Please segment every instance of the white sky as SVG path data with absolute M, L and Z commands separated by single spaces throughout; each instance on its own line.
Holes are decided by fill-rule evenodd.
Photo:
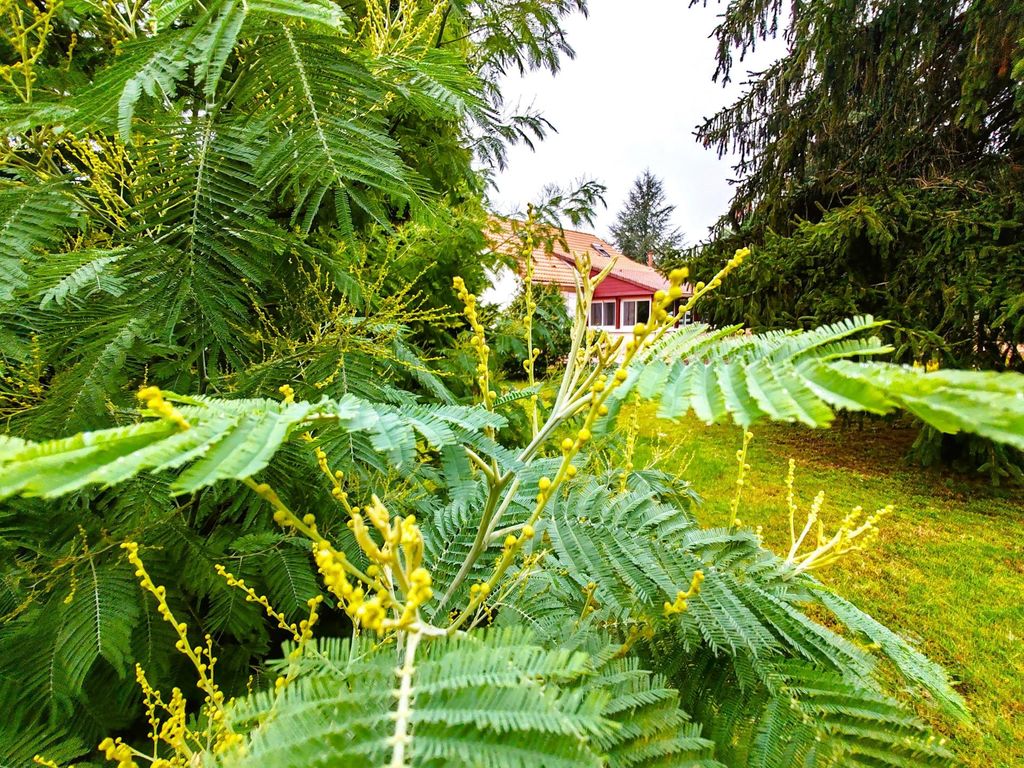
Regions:
M 556 77 L 544 72 L 510 76 L 502 85 L 508 105 L 533 103 L 558 129 L 532 151 L 523 146 L 511 149 L 508 169 L 494 177 L 498 189 L 491 192 L 492 206 L 501 213 L 524 209 L 547 182 L 566 186 L 583 175 L 606 184 L 608 208 L 599 211 L 594 230 L 605 238 L 635 179 L 647 167 L 663 180 L 668 202 L 676 206 L 675 221 L 689 244 L 702 240 L 708 228 L 725 211 L 732 192 L 727 180 L 732 176 L 730 158 L 718 159 L 715 151 L 698 145 L 692 131 L 703 119 L 735 99 L 748 69 L 762 69 L 784 48 L 774 40 L 734 69 L 734 81 L 724 88 L 710 80 L 715 68 L 715 42 L 709 38 L 721 10 L 713 0 L 705 7 L 687 8 L 689 0 L 591 0 L 589 19 L 576 15 L 567 20 L 568 40 L 576 51 L 576 60 L 566 60 Z

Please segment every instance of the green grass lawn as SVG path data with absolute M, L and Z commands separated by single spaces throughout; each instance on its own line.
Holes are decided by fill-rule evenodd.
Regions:
M 822 431 L 773 424 L 757 429 L 747 457 L 750 466 L 739 515 L 747 526 L 762 526 L 765 543 L 780 554 L 790 549 L 785 482 L 788 459 L 795 458 L 797 499 L 804 516 L 818 490 L 827 491 L 823 514 L 829 534 L 849 509 L 860 504 L 869 512 L 892 502 L 896 508 L 892 516 L 882 520 L 880 537 L 869 551 L 852 554 L 819 574 L 821 579 L 881 621 L 915 642 L 924 652 L 950 670 L 976 719 L 974 727 L 955 727 L 941 719 L 929 718 L 951 739 L 958 754 L 968 766 L 1024 766 L 1024 492 L 1019 489 L 997 489 L 950 474 L 910 466 L 903 461 L 915 430 L 873 422 L 861 429 L 851 427 Z M 736 477 L 736 451 L 742 439 L 738 426 L 706 427 L 692 418 L 676 424 L 656 420 L 653 407 L 642 406 L 636 464 L 641 467 L 654 456 L 674 448 L 678 451 L 663 467 L 688 465 L 682 474 L 706 500 L 699 514 L 705 526 L 726 523 Z

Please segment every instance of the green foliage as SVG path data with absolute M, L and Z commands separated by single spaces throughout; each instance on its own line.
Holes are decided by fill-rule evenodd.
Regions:
M 965 711 L 944 673 L 898 636 L 765 548 L 752 530 L 701 528 L 691 488 L 673 472 L 596 470 L 588 452 L 597 417 L 633 391 L 660 398 L 668 416 L 692 409 L 709 419 L 830 421 L 834 410 L 910 410 L 941 431 L 966 430 L 1016 446 L 1024 439 L 1019 377 L 975 372 L 927 373 L 859 360 L 886 351 L 864 319 L 802 333 L 745 337 L 680 329 L 637 357 L 635 342 L 617 375 L 617 349 L 587 333 L 585 316 L 595 286 L 588 272 L 553 403 L 531 399 L 541 387 L 492 394 L 489 348 L 476 339 L 472 381 L 449 384 L 428 363 L 455 331 L 450 277 L 463 271 L 470 291 L 482 282 L 483 176 L 473 170 L 474 154 L 500 165 L 505 145 L 544 134 L 542 117 L 504 114 L 496 75 L 511 68 L 556 68 L 569 48 L 560 21 L 584 2 L 368 2 L 345 6 L 309 0 L 66 4 L 39 26 L 39 54 L 25 59 L 27 29 L 1 30 L 5 71 L 25 76 L 0 86 L 2 120 L 0 383 L 0 617 L 0 762 L 20 767 L 41 751 L 53 760 L 92 759 L 101 738 L 115 736 L 151 754 L 150 726 L 132 681 L 138 664 L 168 704 L 177 688 L 185 696 L 164 713 L 187 731 L 210 734 L 186 748 L 158 735 L 158 757 L 176 765 L 355 763 L 406 765 L 790 766 L 949 764 L 949 755 L 922 723 L 889 700 L 878 654 L 954 718 Z M 587 216 L 602 190 L 587 183 L 576 192 L 552 192 L 537 219 Z M 524 444 L 510 438 L 509 422 L 523 396 L 538 404 Z M 535 329 L 542 344 L 556 346 L 554 307 L 545 296 Z M 319 611 L 316 642 L 297 623 Z M 255 595 L 266 595 L 280 615 L 265 616 Z M 13 0 L 19 14 L 51 11 Z M 482 404 L 459 402 L 462 383 Z M 215 667 L 223 710 L 208 681 Z M 346 594 L 339 572 L 362 586 Z M 282 660 L 272 651 L 291 635 Z
M 806 605 L 815 603 L 855 634 L 875 644 L 911 686 L 921 686 L 948 715 L 966 718 L 965 707 L 944 673 L 900 637 L 762 548 L 755 534 L 738 529 L 702 529 L 688 508 L 687 489 L 664 476 L 633 474 L 623 495 L 614 476 L 579 477 L 554 502 L 539 531 L 546 555 L 537 567 L 521 570 L 496 605 L 495 622 L 513 632 L 441 642 L 425 636 L 425 654 L 416 664 L 413 762 L 427 765 L 479 753 L 490 765 L 529 765 L 539 752 L 570 765 L 643 764 L 647 757 L 678 765 L 713 755 L 727 764 L 789 765 L 797 754 L 816 765 L 848 765 L 879 758 L 883 764 L 948 764 L 948 755 L 920 723 L 883 694 L 872 653 L 806 616 Z M 469 597 L 463 565 L 474 558 L 478 510 L 489 493 L 483 479 L 469 471 L 465 445 L 517 480 L 506 505 L 505 525 L 520 526 L 530 518 L 531 492 L 554 459 L 512 453 L 486 435 L 504 421 L 483 408 L 373 403 L 350 396 L 315 404 L 172 397 L 176 415 L 38 444 L 7 436 L 0 445 L 0 494 L 54 496 L 129 481 L 142 472 L 160 473 L 159 491 L 193 495 L 221 480 L 272 477 L 275 463 L 300 472 L 287 443 L 312 428 L 331 453 L 364 437 L 386 464 L 356 450 L 353 471 L 382 479 L 393 465 L 406 473 L 404 494 L 389 494 L 390 503 L 418 514 L 435 588 L 456 605 Z M 885 410 L 903 404 L 944 430 L 967 428 L 997 440 L 1024 441 L 1017 375 L 976 372 L 926 373 L 847 359 L 885 351 L 877 339 L 860 335 L 876 324 L 863 319 L 811 332 L 747 337 L 682 329 L 651 349 L 649 362 L 636 364 L 635 389 L 692 394 L 677 403 L 718 403 L 710 418 L 785 419 L 788 412 L 736 394 L 779 380 L 804 414 L 826 424 L 834 407 Z M 297 685 L 237 703 L 239 722 L 255 722 L 273 707 L 273 726 L 254 729 L 246 759 L 275 765 L 307 760 L 307 748 L 377 759 L 388 751 L 393 702 L 387 682 L 395 667 L 386 650 L 310 652 Z M 4 676 L 13 680 L 21 669 L 34 670 L 18 689 L 28 698 L 64 712 L 90 680 L 122 675 L 140 640 L 140 601 L 123 566 L 98 566 L 90 550 L 81 548 L 60 581 L 73 587 L 70 600 L 53 590 L 50 646 L 36 642 L 37 622 L 12 621 Z M 281 534 L 237 537 L 225 552 L 256 585 L 260 583 L 291 614 L 317 589 L 306 555 Z M 207 584 L 211 626 L 246 635 L 254 619 L 240 616 L 220 588 Z M 657 696 L 631 689 L 643 664 L 684 690 L 680 711 L 670 690 Z M 678 620 L 661 611 L 699 568 L 707 575 Z M 666 355 L 714 371 L 680 390 L 673 369 L 657 362 Z M 649 727 L 630 715 L 631 730 L 618 730 L 613 716 L 658 702 Z M 484 578 L 497 566 L 498 550 L 486 548 L 468 573 Z M 746 390 L 712 365 L 743 359 Z M 564 633 L 567 614 L 593 639 L 569 641 Z M 522 681 L 543 679 L 558 672 L 540 697 Z M 604 670 L 620 689 L 614 696 L 600 680 Z M 688 701 L 686 691 L 700 679 L 701 699 Z M 858 386 L 823 386 L 835 375 Z M 703 725 L 702 742 L 684 712 Z M 325 533 L 345 531 L 325 517 Z M 348 556 L 358 564 L 365 556 L 350 547 Z M 584 645 L 597 656 L 570 655 Z M 611 651 L 595 652 L 593 642 L 609 644 Z M 358 660 L 352 669 L 331 659 Z M 521 635 L 524 621 L 537 640 Z
M 417 655 L 414 684 L 418 694 L 409 717 L 414 734 L 409 755 L 415 765 L 477 764 L 490 766 L 719 765 L 708 757 L 711 745 L 696 735 L 696 728 L 678 708 L 678 696 L 665 686 L 665 680 L 638 667 L 637 659 L 614 659 L 615 646 L 601 646 L 599 636 L 581 632 L 564 646 L 545 647 L 528 630 L 503 628 L 433 643 Z M 314 761 L 354 760 L 386 765 L 393 748 L 388 739 L 393 729 L 393 665 L 366 640 L 321 641 L 303 662 L 302 683 L 278 699 L 261 693 L 237 704 L 231 715 L 241 725 L 262 721 L 271 710 L 275 715 L 236 764 L 298 766 Z
M 891 352 L 877 337 L 857 338 L 855 334 L 879 326 L 870 318 L 858 318 L 804 333 L 777 332 L 754 336 L 735 335 L 736 327 L 710 332 L 702 325 L 686 326 L 651 349 L 646 359 L 636 362 L 631 387 L 616 392 L 620 403 L 633 387 L 643 396 L 661 401 L 660 415 L 667 418 L 681 417 L 692 409 L 705 422 L 712 423 L 730 417 L 743 427 L 765 418 L 802 423 L 814 427 L 830 424 L 834 408 L 884 414 L 903 408 L 944 433 L 970 432 L 1023 450 L 1024 406 L 1019 397 L 1022 387 L 1021 374 L 954 370 L 931 371 L 883 363 L 859 363 L 852 360 Z
M 535 285 L 533 289 L 535 308 L 532 323 L 533 347 L 540 350 L 535 369 L 538 376 L 542 375 L 569 353 L 571 321 L 568 314 L 564 297 L 556 287 Z M 510 377 L 517 378 L 523 376 L 523 361 L 528 357 L 527 352 L 523 319 L 525 315 L 525 295 L 521 290 L 508 307 L 493 313 L 491 342 L 496 355 L 496 364 Z
M 810 3 L 728 3 L 718 29 L 718 76 L 727 82 L 741 57 L 771 36 L 785 39 L 787 53 L 752 79 L 736 102 L 704 121 L 697 138 L 720 153 L 736 152 L 738 185 L 730 207 L 705 242 L 690 253 L 697 277 L 706 280 L 726 253 L 750 244 L 756 255 L 703 309 L 703 318 L 717 324 L 740 322 L 757 329 L 811 327 L 866 313 L 892 321 L 887 333 L 898 363 L 938 361 L 944 366 L 1024 371 L 1024 327 L 1018 299 L 1024 291 L 1024 240 L 1020 222 L 1024 196 L 1020 167 L 1024 90 L 1013 72 L 1024 58 L 1024 7 L 1018 2 L 882 2 L 869 5 L 818 0 Z M 925 431 L 917 455 L 928 460 L 968 455 L 997 475 L 1021 455 L 993 452 L 990 443 L 944 439 Z

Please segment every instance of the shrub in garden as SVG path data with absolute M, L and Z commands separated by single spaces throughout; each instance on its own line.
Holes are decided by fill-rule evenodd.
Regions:
M 358 396 L 410 408 L 424 392 L 437 402 L 457 401 L 425 360 L 450 341 L 456 300 L 449 287 L 456 272 L 475 290 L 483 281 L 484 174 L 474 168 L 475 157 L 498 164 L 508 143 L 544 133 L 542 120 L 503 111 L 496 79 L 506 67 L 554 68 L 571 51 L 560 31 L 561 18 L 582 3 L 459 2 L 287 0 L 266 2 L 8 2 L 0 6 L 0 413 L 4 431 L 26 440 L 134 424 L 134 393 L 144 385 L 202 396 L 263 398 L 287 383 L 303 398 Z M 219 685 L 240 691 L 287 635 L 215 575 L 216 562 L 256 584 L 291 621 L 318 590 L 304 541 L 278 532 L 253 493 L 218 485 L 186 497 L 172 497 L 160 478 L 126 482 L 114 490 L 89 488 L 47 503 L 13 498 L 0 507 L 0 763 L 21 764 L 39 750 L 59 759 L 88 753 L 106 733 L 133 733 L 146 722 L 127 686 L 138 660 L 157 688 L 190 690 L 192 675 L 174 649 L 174 634 L 140 593 L 117 544 L 137 540 L 175 612 L 217 639 Z M 315 507 L 323 495 L 300 447 L 285 446 L 274 462 L 275 486 Z M 355 483 L 368 461 L 399 487 L 364 435 L 345 435 L 331 455 Z
M 145 387 L 137 422 L 43 443 L 0 437 L 0 495 L 52 498 L 89 488 L 151 483 L 183 500 L 234 484 L 262 501 L 262 509 L 318 572 L 301 613 L 279 609 L 228 562 L 211 565 L 213 576 L 289 638 L 280 657 L 248 682 L 223 684 L 214 633 L 193 624 L 145 565 L 154 547 L 128 539 L 104 545 L 123 549 L 134 570 L 82 588 L 97 607 L 68 630 L 78 668 L 93 663 L 92 637 L 111 638 L 97 653 L 120 662 L 121 688 L 129 699 L 137 677 L 148 726 L 97 740 L 106 757 L 123 765 L 454 765 L 947 765 L 953 760 L 939 739 L 886 693 L 877 657 L 885 657 L 910 685 L 953 719 L 968 716 L 944 672 L 894 633 L 830 591 L 816 576 L 822 567 L 863 547 L 884 509 L 864 519 L 852 513 L 834 535 L 808 540 L 816 509 L 802 528 L 792 504 L 793 546 L 785 558 L 768 551 L 740 521 L 748 434 L 738 455 L 739 478 L 729 526 L 709 530 L 698 525 L 684 480 L 656 472 L 591 472 L 588 452 L 595 436 L 613 427 L 618 410 L 633 395 L 658 399 L 665 418 L 694 411 L 708 422 L 731 418 L 746 426 L 766 417 L 825 426 L 836 407 L 882 413 L 904 407 L 943 431 L 967 430 L 1015 445 L 1024 444 L 1024 406 L 1018 374 L 922 370 L 863 360 L 889 350 L 867 332 L 879 324 L 866 317 L 806 332 L 749 336 L 692 325 L 676 330 L 669 309 L 686 274 L 676 270 L 648 325 L 638 325 L 629 341 L 596 335 L 586 327 L 587 307 L 599 280 L 584 256 L 578 264 L 582 289 L 569 360 L 549 409 L 531 400 L 538 417 L 527 445 L 502 443 L 503 412 L 517 395 L 492 389 L 490 350 L 473 295 L 456 279 L 478 357 L 475 405 L 373 402 L 350 395 L 303 402 L 285 385 L 279 401 L 190 397 Z M 141 630 L 123 611 L 133 588 L 145 597 L 164 635 L 196 677 L 196 690 L 157 690 L 142 658 L 131 674 L 127 639 Z M 319 475 L 324 494 L 296 487 L 279 465 L 305 464 Z M 684 309 L 720 283 L 744 259 L 741 251 Z M 810 605 L 831 615 L 831 629 L 807 617 Z M 356 474 L 336 469 L 355 447 Z
M 552 365 L 558 365 L 569 351 L 571 323 L 563 296 L 559 290 L 551 286 L 533 285 L 532 298 L 528 298 L 524 290 L 518 293 L 508 308 L 498 311 L 485 307 L 493 318 L 489 335 L 499 366 L 505 374 L 514 379 L 525 377 L 524 362 L 532 352 L 528 350 L 525 336 L 527 330 L 522 319 L 527 315 L 527 301 L 534 301 L 532 324 L 529 330 L 532 336 L 532 347 L 536 352 L 535 363 L 537 375 L 543 375 Z

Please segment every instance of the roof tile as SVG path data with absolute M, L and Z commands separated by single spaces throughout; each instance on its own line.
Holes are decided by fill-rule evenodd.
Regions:
M 547 252 L 545 243 L 538 246 L 533 252 L 534 266 L 534 278 L 538 283 L 553 284 L 565 289 L 573 289 L 575 285 L 574 254 L 590 253 L 592 264 L 595 272 L 600 271 L 614 258 L 616 262 L 611 274 L 618 278 L 652 291 L 667 290 L 669 284 L 667 279 L 654 268 L 631 259 L 620 252 L 610 243 L 590 233 L 564 229 L 561 238 L 555 234 L 551 252 Z M 511 221 L 492 217 L 490 240 L 495 250 L 519 260 L 518 241 L 513 237 Z M 690 295 L 693 289 L 688 285 L 684 285 L 684 295 Z

